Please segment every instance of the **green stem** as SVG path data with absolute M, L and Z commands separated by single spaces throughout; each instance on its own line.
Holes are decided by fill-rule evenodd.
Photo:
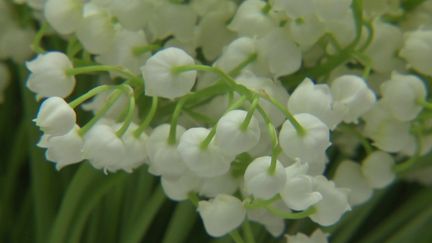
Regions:
M 239 232 L 237 231 L 239 230 L 235 230 L 229 233 L 229 234 L 235 243 L 245 243 L 245 242 L 242 238 Z
M 74 216 L 73 222 L 70 224 L 71 228 L 69 230 L 70 234 L 68 238 L 68 242 L 73 243 L 80 243 L 82 239 L 82 233 L 86 223 L 91 213 L 96 207 L 100 201 L 102 197 L 108 193 L 112 187 L 120 182 L 125 178 L 124 174 L 118 174 L 118 173 L 98 181 L 96 186 L 93 182 L 92 185 L 85 194 L 83 198 L 87 201 L 84 203 L 81 202 L 81 205 Z
M 241 96 L 239 99 L 232 103 L 231 104 L 227 109 L 227 112 L 233 110 L 237 109 L 242 106 L 245 101 L 246 101 L 247 97 L 245 96 Z
M 246 219 L 242 226 L 243 232 L 247 243 L 255 243 L 255 238 L 252 230 L 251 227 L 250 223 L 248 219 Z
M 206 138 L 201 142 L 200 147 L 203 150 L 207 149 L 210 143 L 214 137 L 216 133 L 216 126 L 213 126 Z
M 245 208 L 249 209 L 253 209 L 266 207 L 280 200 L 281 200 L 281 196 L 278 194 L 272 198 L 267 200 L 257 199 L 256 199 L 251 202 L 245 202 L 244 204 Z
M 156 215 L 160 208 L 163 204 L 166 199 L 164 192 L 160 185 L 153 193 L 150 199 L 146 203 L 142 210 L 138 214 L 136 218 L 137 219 L 133 225 L 132 223 L 132 227 L 127 230 L 124 236 L 124 239 L 120 242 L 129 243 L 137 243 L 141 242 L 142 237 L 145 235 L 149 227 Z
M 431 109 L 432 111 L 432 103 L 429 102 L 424 99 L 418 99 L 417 102 L 418 105 L 422 106 L 427 109 Z
M 135 47 L 132 49 L 133 53 L 135 56 L 139 56 L 145 53 L 152 52 L 161 48 L 161 44 L 159 43 L 154 43 L 156 44 L 151 44 L 144 46 Z
M 70 69 L 66 71 L 66 75 L 71 76 L 72 76 L 97 72 L 114 72 L 122 75 L 126 77 L 131 82 L 136 86 L 143 85 L 143 83 L 141 79 L 137 76 L 128 70 L 120 66 L 102 65 L 93 65 L 95 66 L 78 67 Z
M 183 107 L 185 104 L 187 100 L 187 95 L 179 100 L 176 106 L 171 120 L 169 136 L 168 140 L 168 144 L 174 145 L 177 141 L 176 140 L 176 135 L 177 137 L 176 131 L 178 120 L 179 117 Z
M 196 208 L 190 202 L 186 201 L 185 202 L 181 202 L 177 205 L 175 210 L 171 218 L 166 231 L 163 238 L 162 243 L 181 243 L 185 241 L 189 235 L 190 231 L 192 230 L 197 218 L 196 212 Z
M 311 207 L 304 211 L 296 213 L 287 212 L 273 207 L 268 205 L 266 208 L 272 215 L 286 219 L 302 219 L 308 217 L 316 212 L 316 210 L 315 208 Z
M 200 200 L 198 196 L 195 192 L 189 192 L 188 197 L 189 201 L 196 207 L 198 207 L 199 202 Z
M 68 238 L 67 234 L 69 231 L 74 218 L 77 212 L 78 205 L 83 205 L 83 201 L 85 201 L 89 198 L 84 196 L 86 190 L 91 186 L 93 186 L 95 181 L 99 175 L 99 171 L 94 170 L 89 164 L 85 163 L 80 166 L 80 168 L 76 173 L 67 190 L 56 218 L 51 230 L 49 241 L 51 243 L 66 242 Z
M 151 107 L 149 112 L 143 121 L 134 133 L 135 137 L 139 137 L 145 129 L 149 126 L 156 114 L 158 105 L 158 98 L 157 96 L 153 96 L 152 98 L 152 102 Z
M 37 53 L 40 54 L 45 52 L 45 51 L 41 46 L 41 42 L 44 35 L 45 35 L 48 28 L 48 24 L 45 20 L 45 22 L 43 22 L 35 36 L 31 45 L 32 50 Z
M 229 72 L 229 75 L 234 77 L 238 76 L 243 69 L 248 65 L 253 62 L 257 59 L 257 55 L 258 54 L 254 53 L 249 56 L 242 62 L 237 66 Z
M 242 131 L 246 131 L 248 128 L 251 121 L 256 108 L 259 102 L 259 98 L 257 97 L 255 97 L 248 112 L 246 117 L 240 126 L 240 128 Z
M 83 126 L 78 132 L 80 136 L 84 136 L 97 122 L 97 121 L 101 119 L 105 114 L 114 104 L 121 96 L 123 92 L 123 90 L 118 88 L 110 94 L 110 96 L 105 104 L 86 125 Z
M 129 98 L 129 103 L 128 112 L 124 122 L 123 123 L 119 130 L 116 131 L 116 134 L 118 137 L 122 137 L 129 127 L 133 120 L 135 108 L 135 97 L 132 95 L 130 95 Z
M 102 85 L 92 89 L 83 95 L 70 102 L 69 101 L 69 106 L 73 109 L 74 109 L 79 105 L 96 95 L 103 92 L 114 88 L 114 86 L 108 85 Z
M 275 175 L 277 163 L 277 159 L 279 155 L 282 151 L 282 150 L 278 143 L 275 147 L 274 145 L 272 149 L 271 164 L 268 171 L 270 175 Z

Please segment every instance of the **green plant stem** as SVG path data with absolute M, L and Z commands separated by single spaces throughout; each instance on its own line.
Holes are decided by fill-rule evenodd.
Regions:
M 275 216 L 287 219 L 300 219 L 305 218 L 311 215 L 316 212 L 316 209 L 312 207 L 304 211 L 295 213 L 288 212 L 275 208 L 271 206 L 267 205 L 266 208 L 269 212 Z
M 51 243 L 66 242 L 68 238 L 67 234 L 70 228 L 76 213 L 78 209 L 80 204 L 82 205 L 84 200 L 85 202 L 90 198 L 85 196 L 85 192 L 90 187 L 96 185 L 94 182 L 101 176 L 100 172 L 91 167 L 88 163 L 83 163 L 80 167 L 73 178 L 67 190 L 56 218 L 51 231 L 49 241 L 47 241 Z
M 237 231 L 239 230 L 235 230 L 229 233 L 229 234 L 234 241 L 236 243 L 246 243 L 242 238 L 239 232 Z
M 91 213 L 96 207 L 100 202 L 103 196 L 107 194 L 113 186 L 119 183 L 125 179 L 124 175 L 115 174 L 105 178 L 97 181 L 97 185 L 93 184 L 85 193 L 86 197 L 85 196 L 86 203 L 80 203 L 80 207 L 76 212 L 73 220 L 70 226 L 69 232 L 68 242 L 73 243 L 80 243 L 84 227 Z
M 148 127 L 154 118 L 156 114 L 158 106 L 158 98 L 157 96 L 153 96 L 152 98 L 152 102 L 151 107 L 147 115 L 143 121 L 134 133 L 135 137 L 139 137 L 146 128 L 148 128 Z
M 243 232 L 244 235 L 247 243 L 255 243 L 255 238 L 252 230 L 251 227 L 250 223 L 248 219 L 246 219 L 242 226 Z
M 104 105 L 95 115 L 89 122 L 80 129 L 78 133 L 82 136 L 83 136 L 98 122 L 114 104 L 120 97 L 122 95 L 123 91 L 122 89 L 117 89 L 111 93 L 110 96 Z
M 70 102 L 69 101 L 69 106 L 73 109 L 74 109 L 79 105 L 96 95 L 105 91 L 107 91 L 112 89 L 116 86 L 106 85 L 102 85 L 92 89 L 86 93 L 80 96 L 74 100 Z
M 432 194 L 429 189 L 423 189 L 410 198 L 408 201 L 403 204 L 394 212 L 373 228 L 373 231 L 362 238 L 358 241 L 361 243 L 382 242 L 382 240 L 386 239 L 390 236 L 397 231 L 398 227 L 406 224 L 406 222 L 416 214 L 422 211 L 429 206 L 432 199 Z
M 242 131 L 246 131 L 249 126 L 250 123 L 252 119 L 254 113 L 259 101 L 259 98 L 257 97 L 255 97 L 252 103 L 250 108 L 247 113 L 247 115 L 246 117 L 240 126 L 240 128 Z
M 129 105 L 127 114 L 125 119 L 121 127 L 116 131 L 116 135 L 119 137 L 122 137 L 129 127 L 133 120 L 135 109 L 135 98 L 133 95 L 129 97 Z
M 171 218 L 164 236 L 162 243 L 182 243 L 186 240 L 196 221 L 197 217 L 196 213 L 196 209 L 193 204 L 187 201 L 179 203 L 176 208 Z
M 206 138 L 201 142 L 200 147 L 200 148 L 204 150 L 208 148 L 209 145 L 213 139 L 216 133 L 216 126 L 213 126 L 213 127 L 210 131 Z
M 120 66 L 102 65 L 96 65 L 92 66 L 89 66 L 72 68 L 66 71 L 67 76 L 73 76 L 77 75 L 84 74 L 99 72 L 114 72 L 124 76 L 134 85 L 137 86 L 143 85 L 144 83 L 140 78 L 133 73 L 126 69 Z
M 186 97 L 181 98 L 178 102 L 176 106 L 173 114 L 171 120 L 169 136 L 168 140 L 168 144 L 172 144 L 170 145 L 176 144 L 176 137 L 177 135 L 176 130 L 179 117 L 181 113 L 182 109 L 188 99 L 186 95 Z
M 45 51 L 41 46 L 41 42 L 44 35 L 45 35 L 48 28 L 48 24 L 45 20 L 45 22 L 43 22 L 35 36 L 31 45 L 32 50 L 38 54 L 45 52 Z
M 161 186 L 158 186 L 153 193 L 151 197 L 147 202 L 142 210 L 138 214 L 136 218 L 137 219 L 133 225 L 126 231 L 123 240 L 120 242 L 127 243 L 139 243 L 144 235 L 145 235 L 149 227 L 153 220 L 163 203 L 166 199 L 164 192 Z

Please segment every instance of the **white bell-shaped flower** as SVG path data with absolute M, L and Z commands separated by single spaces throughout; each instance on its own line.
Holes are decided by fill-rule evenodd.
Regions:
M 234 12 L 235 12 L 236 6 L 233 2 L 229 2 L 232 4 L 227 4 L 227 8 L 223 11 L 212 11 L 204 15 L 196 28 L 195 37 L 196 44 L 201 47 L 204 57 L 208 60 L 213 60 L 217 58 L 220 54 L 225 46 L 229 44 L 232 40 L 236 38 L 236 34 L 227 28 L 227 22 L 231 19 Z
M 293 73 L 299 69 L 301 65 L 302 60 L 302 56 L 300 48 L 295 44 L 289 36 L 289 33 L 285 31 L 281 28 L 277 28 L 263 37 L 257 41 L 258 60 L 262 65 L 267 67 L 270 73 L 276 78 Z
M 177 39 L 183 42 L 188 42 L 194 40 L 194 32 L 196 27 L 197 19 L 197 15 L 190 5 L 191 4 L 183 4 L 173 3 L 169 1 L 157 1 L 156 7 L 153 11 L 149 13 L 149 18 L 147 22 L 147 26 L 149 31 L 155 40 L 160 39 L 166 38 L 171 35 Z
M 403 65 L 403 61 L 395 57 L 395 53 L 402 47 L 403 43 L 403 37 L 402 32 L 400 28 L 392 24 L 382 21 L 381 18 L 377 18 L 376 20 L 372 22 L 374 33 L 372 41 L 364 53 L 371 59 L 372 63 L 372 69 L 380 73 L 389 73 L 394 70 Z
M 356 123 L 359 117 L 361 116 L 372 108 L 376 101 L 376 98 L 374 92 L 368 88 L 366 82 L 361 78 L 357 76 L 353 75 L 344 75 L 335 79 L 331 84 L 331 91 L 334 101 L 334 109 L 343 113 L 342 121 L 349 123 Z
M 257 76 L 251 71 L 245 69 L 237 79 L 236 77 L 236 82 L 258 93 L 264 93 L 271 97 L 277 101 L 282 104 L 286 104 L 288 100 L 289 96 L 286 90 L 279 81 L 270 79 L 271 78 Z M 274 126 L 278 126 L 285 121 L 285 114 L 279 109 L 269 101 L 268 101 L 260 97 L 259 103 L 268 115 Z
M 84 137 L 84 141 L 83 154 L 86 159 L 88 159 L 92 166 L 98 169 L 102 169 L 105 171 L 114 172 L 122 168 L 121 165 L 123 161 L 127 155 L 127 151 L 124 143 L 115 133 L 116 131 L 112 125 L 101 123 L 96 124 L 86 133 Z
M 275 28 L 275 24 L 269 15 L 263 12 L 263 8 L 267 5 L 265 1 L 257 0 L 246 0 L 239 6 L 235 15 L 228 27 L 230 29 L 236 32 L 241 36 L 249 36 L 251 37 L 262 36 L 268 32 L 272 29 Z
M 319 229 L 319 228 L 315 230 L 309 237 L 302 233 L 298 233 L 295 235 L 294 236 L 290 235 L 286 235 L 287 241 L 287 243 L 328 243 L 327 235 L 324 233 Z
M 351 210 L 351 208 L 348 202 L 348 197 L 346 191 L 335 186 L 334 182 L 328 180 L 323 176 L 314 177 L 315 190 L 321 194 L 323 198 L 319 202 L 314 205 L 316 212 L 309 216 L 311 220 L 323 226 L 329 226 L 334 224 L 339 221 L 339 220 L 345 212 Z
M 76 32 L 77 37 L 87 51 L 93 54 L 100 54 L 111 50 L 114 42 L 115 31 L 114 26 L 112 22 L 112 17 L 108 10 L 102 8 L 98 6 L 92 2 L 84 4 L 83 18 L 80 23 Z
M 285 228 L 285 223 L 283 218 L 277 217 L 273 215 L 267 210 L 264 208 L 255 208 L 253 209 L 248 209 L 247 214 L 247 216 L 248 220 L 262 224 L 269 233 L 275 237 L 278 237 L 284 232 Z
M 273 174 L 270 170 L 272 159 L 270 156 L 264 156 L 255 159 L 250 163 L 246 169 L 244 176 L 244 185 L 247 192 L 252 194 L 254 197 L 264 199 L 270 199 L 281 191 L 285 184 L 287 178 L 285 172 L 283 165 L 276 159 L 276 166 Z
M 382 101 L 383 105 L 388 108 L 391 113 L 397 120 L 404 121 L 410 121 L 416 118 L 422 109 L 422 106 L 418 104 L 418 100 L 424 100 L 426 97 L 426 88 L 422 80 L 416 76 L 412 75 L 408 75 L 398 74 L 397 72 L 393 72 L 390 80 L 386 81 L 381 85 Z
M 200 201 L 197 209 L 203 221 L 205 229 L 209 235 L 215 237 L 219 237 L 227 234 L 242 224 L 245 218 L 246 214 L 246 210 L 243 205 L 241 201 L 237 198 L 230 195 L 222 194 L 218 194 L 215 198 L 208 201 Z
M 80 162 L 84 159 L 82 154 L 82 150 L 84 142 L 83 138 L 78 134 L 79 127 L 75 126 L 74 128 L 67 133 L 63 135 L 59 136 L 46 137 L 47 135 L 43 135 L 46 136 L 42 140 L 46 139 L 46 142 L 38 145 L 47 149 L 45 155 L 46 159 L 55 163 L 56 170 L 59 170 L 68 165 L 74 164 Z
M 126 151 L 127 156 L 124 159 L 121 166 L 124 171 L 131 173 L 133 169 L 137 168 L 146 162 L 147 158 L 147 151 L 146 146 L 148 139 L 147 134 L 143 132 L 137 137 L 134 133 L 138 126 L 134 123 L 131 123 L 125 133 L 121 138 L 124 144 Z M 120 128 L 121 124 L 116 127 Z
M 407 64 L 420 72 L 430 76 L 432 76 L 432 67 L 429 65 L 432 61 L 432 30 L 424 30 L 420 29 L 406 34 L 405 36 L 404 45 L 398 54 L 402 57 L 409 63 Z
M 336 171 L 333 179 L 338 187 L 346 188 L 350 189 L 349 196 L 348 194 L 349 203 L 353 206 L 361 204 L 367 201 L 371 197 L 373 192 L 373 188 L 369 184 L 362 172 L 361 165 L 352 161 L 346 160 L 340 163 Z
M 363 116 L 366 124 L 364 128 L 364 134 L 370 138 L 374 141 L 374 145 L 380 149 L 387 152 L 397 152 L 401 151 L 407 147 L 413 141 L 414 137 L 410 131 L 411 126 L 410 122 L 403 122 L 395 119 L 387 108 L 383 106 L 382 101 L 378 101 L 372 109 Z
M 66 97 L 72 92 L 75 86 L 75 77 L 66 75 L 66 71 L 74 67 L 66 55 L 60 52 L 47 52 L 47 53 L 38 55 L 35 59 L 26 63 L 27 67 L 31 72 L 26 85 L 31 91 L 35 92 L 38 97 L 49 97 L 53 96 Z
M 213 177 L 222 175 L 228 172 L 231 163 L 233 159 L 233 155 L 228 155 L 212 141 L 206 148 L 202 148 L 202 143 L 209 134 L 210 130 L 203 128 L 191 128 L 183 133 L 177 148 L 183 160 L 189 169 L 201 177 Z
M 164 191 L 167 196 L 171 199 L 177 201 L 182 201 L 188 199 L 188 194 L 191 192 L 197 192 L 201 185 L 202 180 L 192 172 L 187 170 L 182 175 L 175 178 L 171 178 L 163 176 L 161 178 L 161 184 Z
M 239 65 L 243 62 L 249 57 L 257 52 L 256 47 L 256 40 L 252 38 L 246 37 L 241 37 L 236 39 L 227 45 L 223 51 L 221 56 L 215 61 L 214 66 L 219 68 L 226 72 L 228 72 Z M 244 68 L 246 69 L 252 65 L 250 64 Z
M 44 14 L 48 22 L 58 33 L 66 35 L 75 32 L 80 24 L 83 16 L 83 1 L 71 0 L 46 0 L 44 7 Z
M 152 1 L 132 0 L 111 0 L 109 7 L 114 16 L 117 18 L 121 25 L 130 30 L 138 30 L 143 29 L 147 22 L 151 14 L 151 12 L 155 11 L 155 5 Z
M 147 39 L 145 33 L 142 31 L 131 31 L 118 26 L 115 33 L 113 45 L 112 49 L 102 53 L 96 58 L 99 63 L 117 66 L 121 66 L 131 71 L 136 74 L 140 74 L 140 68 L 145 61 L 149 58 L 150 54 L 149 52 L 143 53 L 136 53 L 134 48 L 144 47 L 148 45 Z
M 218 195 L 219 194 L 233 194 L 238 188 L 239 181 L 235 178 L 229 172 L 225 174 L 224 175 L 210 178 L 202 178 L 201 186 L 200 186 L 199 190 L 199 194 L 208 197 L 214 197 Z
M 194 65 L 194 59 L 181 49 L 171 47 L 160 51 L 148 59 L 144 66 L 140 67 L 145 81 L 145 94 L 148 96 L 157 96 L 172 99 L 186 95 L 192 88 L 195 83 L 197 71 L 189 71 L 178 73 L 173 73 L 172 69 L 179 66 L 190 65 Z
M 368 156 L 362 163 L 361 168 L 362 173 L 366 179 L 369 185 L 373 188 L 379 189 L 385 187 L 394 181 L 395 177 L 396 177 L 393 168 L 395 164 L 394 160 L 392 156 L 384 152 L 380 151 L 375 151 Z
M 217 124 L 215 138 L 215 143 L 223 150 L 227 153 L 234 155 L 236 155 L 249 150 L 255 146 L 259 142 L 260 136 L 260 130 L 258 122 L 256 118 L 252 116 L 251 120 L 246 129 L 242 129 L 242 125 L 244 121 L 247 116 L 247 112 L 242 110 L 232 110 L 223 115 L 219 120 Z
M 119 118 L 123 111 L 128 108 L 130 98 L 129 97 L 125 92 L 122 92 L 122 93 L 118 99 L 112 105 L 106 112 L 103 117 L 109 119 L 115 120 Z M 94 96 L 92 100 L 81 105 L 81 108 L 84 110 L 93 112 L 93 114 L 96 114 L 106 103 L 111 96 L 111 94 L 114 92 L 110 90 L 109 91 L 105 91 L 100 93 L 95 96 Z
M 343 114 L 340 112 L 334 110 L 333 105 L 333 98 L 330 89 L 327 84 L 315 84 L 307 77 L 294 91 L 291 95 L 288 101 L 288 110 L 294 114 L 301 113 L 309 113 L 315 116 L 325 123 L 332 130 L 341 122 Z
M 76 121 L 76 114 L 74 110 L 65 102 L 65 100 L 59 97 L 50 97 L 43 102 L 40 107 L 36 118 L 33 120 L 40 129 L 46 134 L 52 136 L 59 136 L 64 135 L 73 129 L 75 125 Z
M 280 193 L 282 199 L 287 206 L 291 209 L 299 211 L 304 210 L 317 203 L 322 199 L 322 195 L 316 191 L 314 187 L 313 178 L 305 174 L 308 169 L 308 164 L 300 161 L 296 161 L 295 163 L 285 168 L 286 175 L 287 179 L 284 187 Z
M 310 166 L 313 164 L 323 164 L 327 162 L 327 158 L 325 152 L 326 150 L 331 144 L 329 140 L 329 129 L 319 118 L 307 113 L 293 115 L 295 118 L 305 131 L 305 135 L 300 135 L 292 124 L 288 120 L 283 124 L 279 134 L 279 140 L 281 148 L 286 155 L 291 158 L 298 158 L 302 161 L 308 162 Z
M 185 131 L 183 127 L 177 124 L 176 131 L 176 144 L 169 144 L 168 140 L 170 129 L 170 124 L 163 124 L 156 127 L 152 132 L 149 137 L 148 141 L 146 145 L 149 157 L 149 161 L 153 172 L 166 178 L 174 178 L 183 175 L 187 168 L 177 148 L 178 142 L 181 136 Z

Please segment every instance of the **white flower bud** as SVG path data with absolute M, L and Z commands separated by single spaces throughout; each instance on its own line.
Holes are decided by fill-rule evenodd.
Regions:
M 264 208 L 253 208 L 255 209 L 250 209 L 247 211 L 247 215 L 248 219 L 249 220 L 262 224 L 269 233 L 275 237 L 279 237 L 284 231 L 285 229 L 285 223 L 283 219 L 279 217 L 277 217 L 272 214 L 267 210 Z
M 88 159 L 92 166 L 98 169 L 103 169 L 106 171 L 114 172 L 122 168 L 122 163 L 127 155 L 126 148 L 123 142 L 115 133 L 115 129 L 110 125 L 101 123 L 97 123 L 88 131 L 84 138 L 84 142 L 83 153 L 85 158 Z
M 181 49 L 171 47 L 158 52 L 147 60 L 146 64 L 140 68 L 145 81 L 145 94 L 148 96 L 157 96 L 172 99 L 186 95 L 192 88 L 195 83 L 197 71 L 189 71 L 178 73 L 179 74 L 173 73 L 172 69 L 179 66 L 190 65 L 194 65 L 194 59 Z
M 46 0 L 44 7 L 44 14 L 46 18 L 49 23 L 55 30 L 61 34 L 70 34 L 76 31 L 79 25 L 82 18 L 83 1 L 77 0 Z
M 309 113 L 317 117 L 323 122 L 331 129 L 333 129 L 341 122 L 343 114 L 333 109 L 333 98 L 331 94 L 330 89 L 327 84 L 315 84 L 307 77 L 294 91 L 291 95 L 288 101 L 288 110 L 294 114 L 301 113 Z
M 364 134 L 370 138 L 374 141 L 374 145 L 380 149 L 387 152 L 398 152 L 406 148 L 415 139 L 410 130 L 411 125 L 410 122 L 402 122 L 395 119 L 390 113 L 383 105 L 380 100 L 372 109 L 363 116 L 363 118 L 365 121 L 366 125 L 364 129 Z
M 176 131 L 176 138 L 177 144 L 169 144 L 168 140 L 170 129 L 170 124 L 162 124 L 154 129 L 150 135 L 147 144 L 147 150 L 149 155 L 150 165 L 152 168 L 153 172 L 166 178 L 174 178 L 183 175 L 187 168 L 181 157 L 180 153 L 177 149 L 178 142 L 181 136 L 185 131 L 183 127 L 177 124 Z
M 389 109 L 391 113 L 397 120 L 404 121 L 410 121 L 416 118 L 422 109 L 422 106 L 418 105 L 418 100 L 424 100 L 426 97 L 426 88 L 422 80 L 416 76 L 412 75 L 404 75 L 393 72 L 390 80 L 385 82 L 381 85 L 382 100 L 382 104 Z
M 299 211 L 304 210 L 317 203 L 322 199 L 322 195 L 316 191 L 314 187 L 313 178 L 305 174 L 307 173 L 308 167 L 307 163 L 296 161 L 295 163 L 285 169 L 287 179 L 283 189 L 280 193 L 282 199 L 289 208 L 295 210 Z
M 66 97 L 72 92 L 75 86 L 75 77 L 66 75 L 66 71 L 74 67 L 68 57 L 62 53 L 58 52 L 47 52 L 47 53 L 38 55 L 34 60 L 26 63 L 27 68 L 31 71 L 30 75 L 27 81 L 27 86 L 31 91 L 35 92 L 38 97 L 49 97 L 53 96 Z
M 121 138 L 123 141 L 126 151 L 127 156 L 124 159 L 122 163 L 122 169 L 127 172 L 131 173 L 133 169 L 137 168 L 146 162 L 147 158 L 147 151 L 146 147 L 148 136 L 143 131 L 137 138 L 134 133 L 138 126 L 132 122 L 125 133 Z M 118 129 L 124 124 L 118 124 Z
M 46 137 L 46 144 L 37 145 L 39 146 L 47 148 L 46 154 L 45 155 L 47 160 L 54 162 L 57 170 L 59 170 L 68 165 L 74 164 L 79 162 L 83 160 L 82 150 L 84 142 L 83 138 L 78 134 L 79 127 L 75 125 L 75 127 L 67 133 L 63 135 L 59 136 Z
M 161 179 L 161 184 L 163 188 L 166 195 L 171 199 L 176 201 L 180 201 L 188 199 L 188 193 L 198 191 L 201 185 L 201 179 L 193 173 L 189 171 L 185 171 L 182 175 L 176 178 L 169 178 L 162 176 Z
M 309 163 L 309 165 L 318 164 L 325 164 L 327 160 L 325 152 L 330 145 L 329 136 L 329 130 L 327 126 L 315 116 L 307 113 L 294 115 L 295 118 L 305 131 L 303 136 L 299 134 L 292 124 L 288 120 L 283 124 L 279 134 L 279 139 L 282 150 L 289 158 L 298 158 L 302 161 Z
M 287 243 L 328 243 L 327 237 L 319 228 L 317 229 L 316 229 L 310 237 L 309 237 L 302 233 L 297 233 L 297 234 L 293 236 L 289 235 L 286 235 L 287 241 Z
M 247 115 L 247 112 L 242 110 L 232 110 L 222 116 L 219 120 L 217 124 L 216 132 L 215 137 L 215 143 L 224 151 L 229 154 L 236 155 L 249 150 L 255 146 L 258 142 L 260 138 L 260 130 L 258 122 L 255 117 L 252 117 L 248 126 L 244 131 L 241 127 Z
M 301 65 L 302 59 L 302 54 L 300 48 L 293 42 L 289 36 L 289 33 L 285 31 L 281 28 L 276 29 L 257 41 L 258 61 L 268 68 L 269 72 L 276 78 L 293 73 L 299 69 Z
M 246 191 L 250 193 L 257 198 L 266 199 L 270 199 L 281 191 L 285 184 L 287 178 L 286 177 L 285 170 L 282 164 L 277 160 L 275 170 L 273 174 L 270 171 L 271 162 L 272 158 L 269 156 L 264 156 L 255 159 L 249 164 L 245 172 L 244 177 L 244 183 Z
M 347 123 L 357 122 L 358 118 L 371 109 L 376 102 L 376 98 L 374 92 L 368 88 L 366 82 L 361 78 L 357 76 L 353 75 L 344 75 L 335 79 L 331 84 L 331 90 L 334 101 L 334 110 L 340 111 L 344 114 L 342 118 Z
M 65 102 L 65 100 L 59 97 L 50 97 L 43 102 L 40 107 L 36 119 L 33 120 L 40 128 L 45 134 L 55 136 L 65 135 L 67 133 L 72 130 L 75 125 L 76 121 L 76 114 L 74 110 Z
M 220 194 L 213 199 L 209 201 L 200 201 L 197 209 L 203 221 L 205 229 L 209 235 L 215 237 L 219 237 L 229 233 L 236 228 L 241 225 L 244 220 L 246 215 L 246 211 L 241 201 L 235 197 L 228 195 L 224 194 Z
M 339 221 L 342 215 L 347 211 L 351 210 L 348 200 L 347 192 L 339 188 L 335 187 L 335 184 L 331 181 L 327 180 L 324 176 L 318 176 L 314 178 L 315 190 L 321 194 L 323 198 L 319 202 L 314 205 L 316 212 L 310 216 L 311 220 L 323 226 L 329 226 L 334 224 Z
M 237 190 L 239 182 L 228 172 L 229 173 L 223 174 L 225 175 L 209 178 L 203 178 L 201 184 L 199 191 L 199 194 L 208 197 L 214 197 L 218 195 L 219 194 L 232 194 Z
M 361 204 L 365 202 L 372 196 L 373 190 L 368 183 L 366 179 L 361 170 L 361 165 L 352 161 L 346 160 L 341 162 L 336 170 L 335 175 L 333 179 L 337 186 L 350 189 L 350 192 L 348 196 L 349 202 L 352 206 Z
M 422 73 L 427 75 L 432 76 L 432 68 L 430 64 L 432 61 L 432 30 L 421 30 L 421 29 L 406 34 L 405 37 L 404 45 L 399 53 L 401 57 L 405 58 L 410 66 Z
M 178 150 L 183 160 L 189 169 L 201 177 L 213 177 L 222 175 L 228 172 L 231 163 L 233 159 L 233 157 L 224 153 L 225 152 L 212 142 L 208 146 L 208 147 L 204 149 L 200 146 L 210 132 L 207 128 L 191 128 L 183 133 L 178 146 Z
M 361 170 L 364 176 L 371 187 L 378 189 L 383 188 L 390 184 L 396 177 L 393 169 L 395 162 L 391 155 L 388 154 L 381 151 L 376 151 L 371 154 L 363 161 L 361 166 Z
M 227 45 L 223 51 L 222 55 L 217 59 L 213 65 L 219 68 L 226 72 L 228 72 L 239 65 L 256 52 L 256 40 L 252 38 L 246 37 L 241 37 L 236 39 Z M 250 63 L 246 68 L 246 69 L 252 65 Z
M 241 36 L 248 36 L 252 37 L 261 36 L 265 34 L 275 27 L 275 24 L 269 16 L 263 13 L 262 9 L 265 7 L 266 3 L 265 1 L 257 0 L 246 0 L 239 6 L 235 15 L 233 19 L 229 24 L 228 28 L 236 32 Z
M 99 7 L 95 3 L 91 2 L 85 4 L 84 9 L 83 18 L 80 23 L 76 32 L 77 37 L 87 51 L 93 54 L 100 54 L 109 51 L 112 47 L 114 42 L 115 30 L 112 21 L 112 17 L 108 11 Z

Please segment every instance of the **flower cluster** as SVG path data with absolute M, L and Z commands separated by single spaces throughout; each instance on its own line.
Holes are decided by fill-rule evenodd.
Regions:
M 384 1 L 351 0 L 275 0 L 271 1 L 247 0 L 238 5 L 232 0 L 194 0 L 190 1 L 130 0 L 126 4 L 119 0 L 48 0 L 37 6 L 51 28 L 68 40 L 68 52 L 46 51 L 27 63 L 30 73 L 26 85 L 43 102 L 34 121 L 43 133 L 38 146 L 46 149 L 46 158 L 55 163 L 57 169 L 86 160 L 95 168 L 112 173 L 122 170 L 130 172 L 145 164 L 150 173 L 159 177 L 166 195 L 174 201 L 189 200 L 194 203 L 209 235 L 217 237 L 233 232 L 242 224 L 251 221 L 261 224 L 275 237 L 285 232 L 284 219 L 309 218 L 320 226 L 332 226 L 353 206 L 366 202 L 376 189 L 382 189 L 392 183 L 398 173 L 409 169 L 416 160 L 403 161 L 409 157 L 415 158 L 432 150 L 432 140 L 429 131 L 431 105 L 427 100 L 426 80 L 431 76 L 432 31 L 422 25 L 426 20 L 418 17 L 422 11 L 405 12 L 401 5 L 394 6 Z M 90 75 L 99 83 L 85 94 L 76 93 L 75 87 L 80 75 Z M 326 242 L 326 235 L 317 230 L 310 239 L 305 235 L 288 236 L 289 242 Z M 77 114 L 78 109 L 93 112 L 92 118 L 83 122 Z M 384 17 L 399 14 L 397 21 L 390 22 Z

